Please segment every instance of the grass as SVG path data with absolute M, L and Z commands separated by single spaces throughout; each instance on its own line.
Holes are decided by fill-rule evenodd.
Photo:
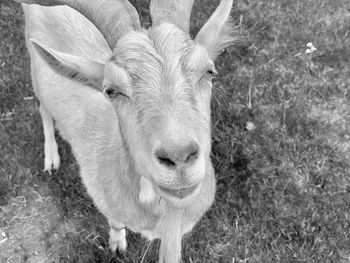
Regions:
M 276 0 L 241 0 L 234 3 L 233 16 L 243 37 L 237 45 L 227 50 L 217 61 L 219 76 L 215 83 L 213 106 L 213 160 L 217 174 L 217 192 L 215 204 L 183 242 L 183 261 L 192 263 L 207 262 L 229 263 L 233 262 L 246 263 L 280 262 L 287 263 L 337 262 L 342 263 L 350 262 L 350 167 L 350 2 L 346 0 L 303 0 L 298 1 Z M 23 20 L 20 7 L 8 0 L 0 2 L 0 235 L 0 262 L 140 262 L 149 243 L 139 235 L 128 232 L 129 249 L 125 255 L 113 255 L 108 250 L 107 222 L 93 205 L 78 177 L 78 168 L 67 144 L 59 139 L 59 149 L 62 159 L 62 166 L 56 174 L 43 174 L 43 136 L 40 118 L 30 82 L 29 63 L 23 37 Z M 217 3 L 208 0 L 194 5 L 192 32 L 197 32 Z M 144 262 L 156 262 L 157 241 L 150 246 Z M 147 4 L 137 0 L 137 6 L 148 24 Z M 312 42 L 318 50 L 311 54 L 305 54 L 307 42 Z

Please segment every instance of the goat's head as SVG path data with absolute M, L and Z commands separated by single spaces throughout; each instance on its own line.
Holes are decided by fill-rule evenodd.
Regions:
M 141 28 L 139 18 L 135 9 L 125 0 L 116 1 L 110 0 L 103 1 L 69 0 L 56 1 L 42 0 L 24 0 L 23 2 L 38 3 L 44 5 L 66 4 L 84 14 L 103 34 L 113 53 L 109 61 L 104 64 L 62 53 L 52 50 L 34 40 L 31 41 L 39 52 L 58 73 L 73 77 L 80 76 L 79 80 L 87 79 L 91 85 L 105 93 L 115 107 L 119 119 L 122 136 L 138 173 L 149 179 L 159 195 L 170 201 L 191 200 L 199 190 L 203 179 L 210 164 L 210 106 L 212 79 L 216 72 L 214 65 L 214 61 L 220 51 L 233 43 L 232 29 L 229 16 L 233 0 L 223 0 L 193 41 L 188 34 L 190 15 L 193 1 L 187 0 L 178 1 L 164 0 L 154 0 L 151 4 L 152 27 L 147 30 Z

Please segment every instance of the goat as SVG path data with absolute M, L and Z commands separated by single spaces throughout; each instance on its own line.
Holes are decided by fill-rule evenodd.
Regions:
M 211 146 L 211 124 L 210 107 L 212 79 L 216 73 L 214 61 L 221 50 L 233 44 L 234 40 L 230 18 L 232 0 L 223 0 L 193 40 L 189 37 L 189 23 L 193 0 L 153 0 L 149 6 L 153 25 L 147 29 L 142 28 L 136 9 L 126 0 L 15 0 L 23 4 L 25 16 L 25 30 L 27 46 L 30 53 L 32 84 L 40 105 L 45 141 L 44 151 L 45 155 L 44 170 L 59 169 L 60 159 L 54 134 L 54 122 L 61 135 L 70 145 L 80 168 L 81 178 L 96 206 L 108 218 L 110 227 L 109 244 L 111 250 L 125 250 L 127 246 L 125 227 L 135 232 L 139 232 L 151 240 L 157 238 L 161 239 L 159 262 L 176 263 L 181 261 L 181 237 L 189 231 L 213 203 L 216 187 L 216 180 L 210 158 Z

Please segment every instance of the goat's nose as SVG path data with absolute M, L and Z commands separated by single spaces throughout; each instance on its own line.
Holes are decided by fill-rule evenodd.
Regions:
M 156 156 L 159 163 L 169 168 L 175 168 L 182 165 L 187 164 L 189 164 L 193 162 L 197 159 L 198 155 L 199 147 L 197 143 L 196 142 L 192 142 L 188 144 L 180 147 L 171 147 L 169 148 L 161 147 L 157 150 L 156 151 Z

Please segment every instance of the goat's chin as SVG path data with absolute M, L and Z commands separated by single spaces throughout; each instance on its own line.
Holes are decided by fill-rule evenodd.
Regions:
M 191 204 L 200 192 L 201 187 L 201 183 L 194 185 L 195 186 L 179 189 L 173 189 L 165 188 L 153 183 L 148 179 L 146 177 L 142 176 L 140 180 L 140 186 L 139 201 L 142 203 L 151 203 L 156 200 L 160 197 L 162 199 L 172 207 L 181 208 L 185 207 Z
M 178 189 L 176 190 L 166 189 L 162 187 L 157 186 L 157 194 L 166 202 L 173 207 L 182 208 L 192 204 L 192 203 L 198 195 L 200 191 L 201 187 L 201 183 L 200 183 L 196 185 L 185 189 Z

